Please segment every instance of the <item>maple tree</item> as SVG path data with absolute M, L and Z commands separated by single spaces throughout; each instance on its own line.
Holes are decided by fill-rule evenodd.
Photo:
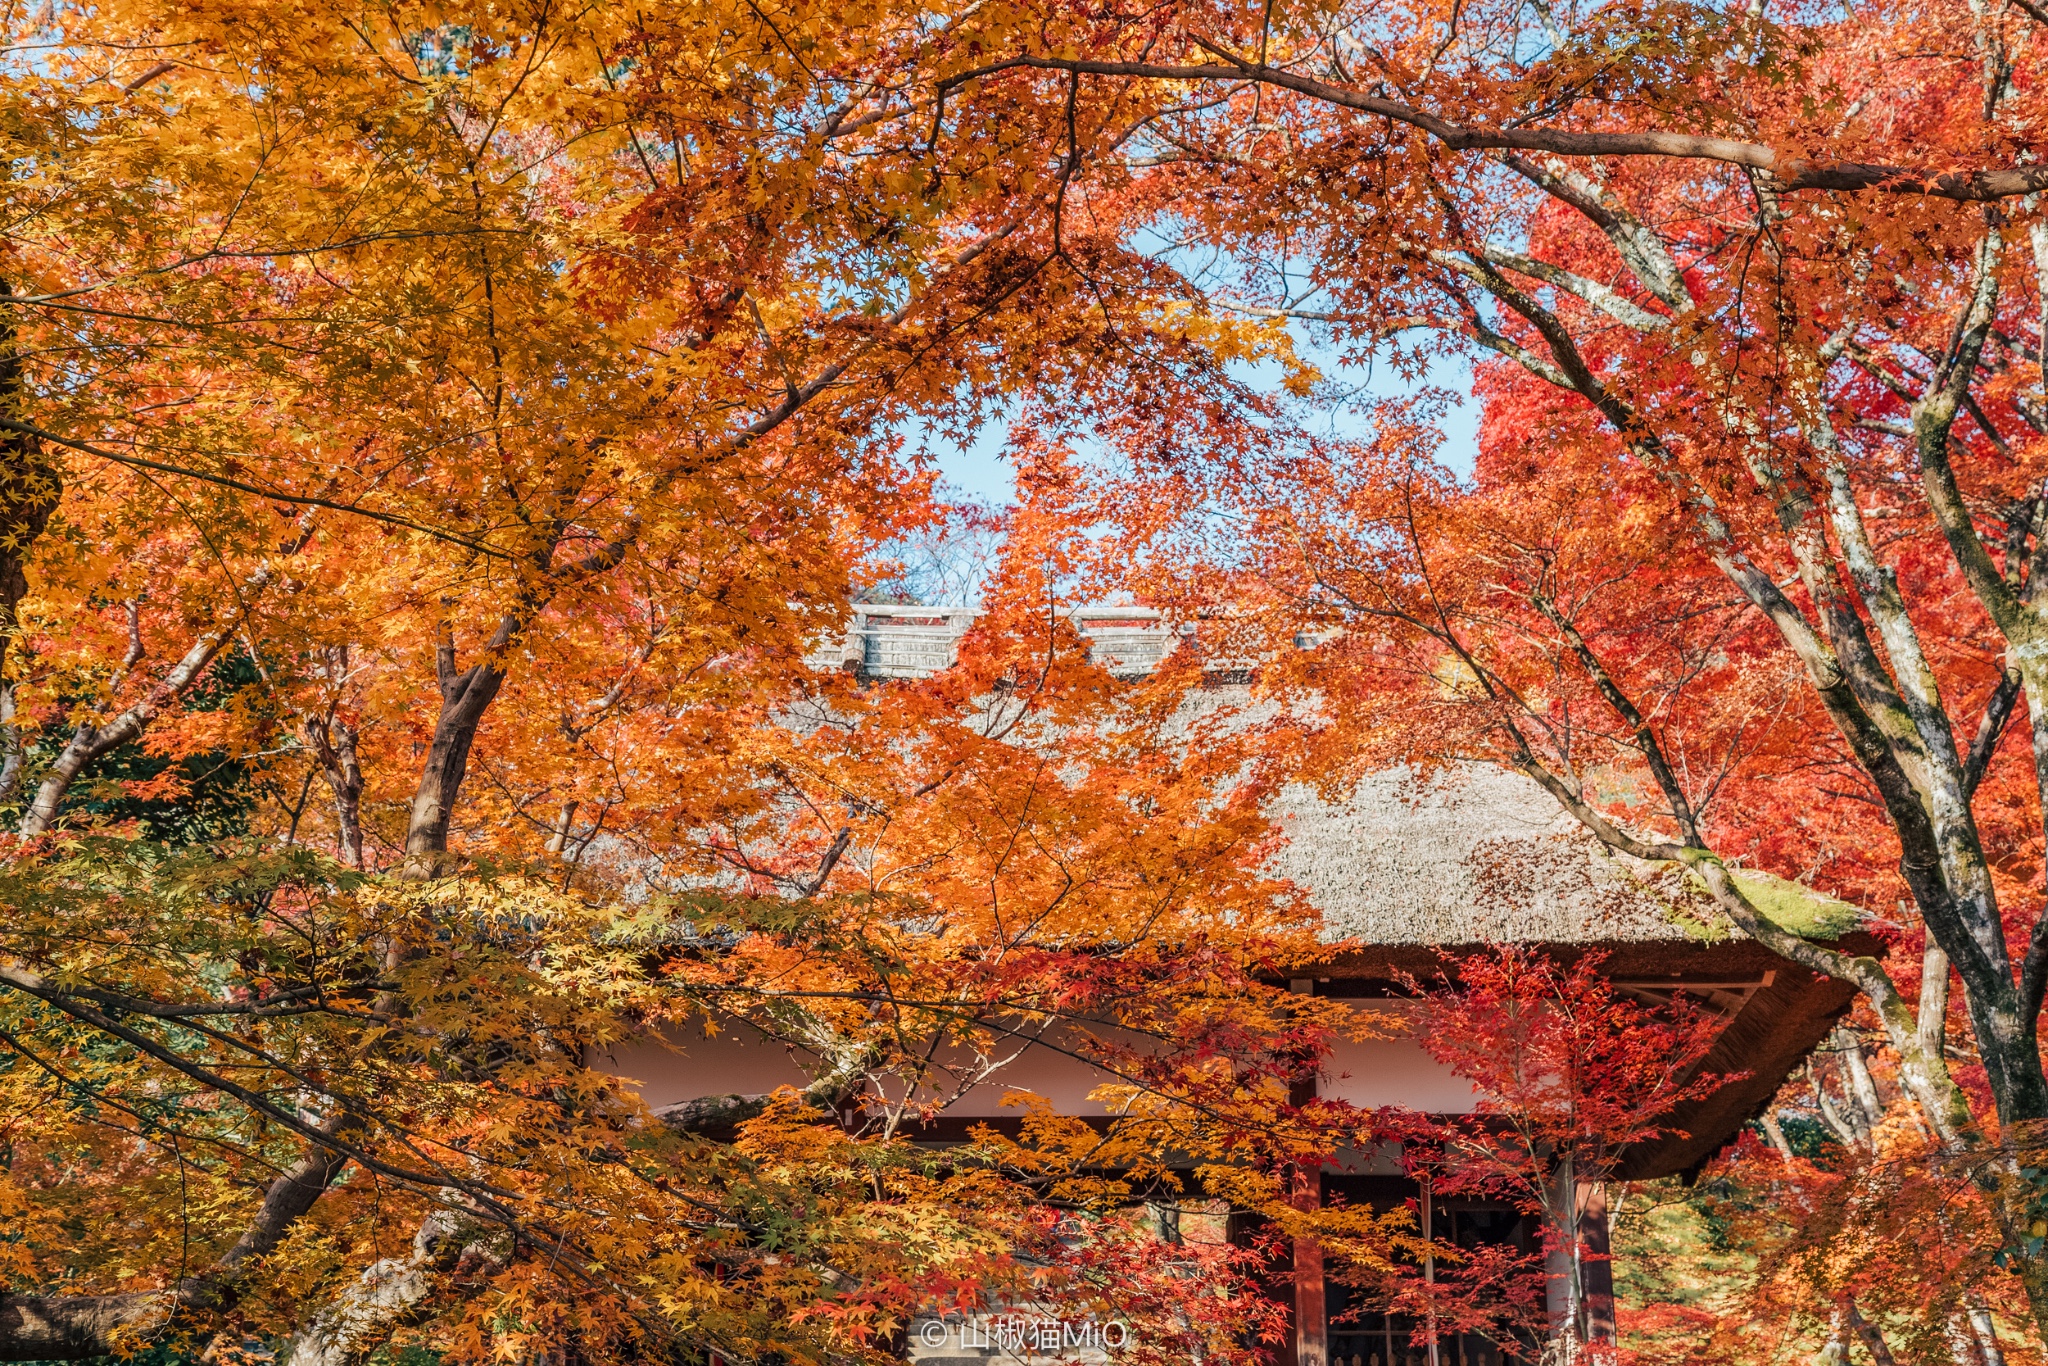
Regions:
M 2005 1255 L 2048 1316 L 2033 1129 L 2048 1113 L 2035 1029 L 2048 954 L 2037 924 L 2042 778 L 2008 720 L 2023 695 L 2040 718 L 2038 290 L 2014 242 L 2038 252 L 2038 13 L 2026 2 L 1805 13 L 1683 5 L 952 6 L 118 3 L 10 11 L 0 473 L 0 794 L 21 809 L 6 953 L 11 1143 L 62 1159 L 10 1174 L 6 1356 L 91 1355 L 161 1327 L 333 1361 L 427 1325 L 454 1353 L 873 1352 L 938 1285 L 1023 1293 L 1059 1244 L 1110 1267 L 1135 1254 L 1114 1207 L 1191 1152 L 1216 1190 L 1286 1218 L 1286 1170 L 1322 1150 L 1285 1093 L 1327 1020 L 1259 985 L 1260 970 L 1310 950 L 1312 918 L 1254 872 L 1268 836 L 1234 744 L 1192 754 L 1169 738 L 1190 665 L 1121 694 L 1047 605 L 1111 563 L 1312 704 L 1269 729 L 1281 769 L 1339 780 L 1365 763 L 1503 759 L 1544 782 L 1614 850 L 1703 893 L 1749 934 L 1865 990 L 1940 1141 L 2003 1144 L 1989 1177 Z M 963 439 L 1012 398 L 1026 493 L 984 623 L 945 679 L 874 692 L 804 666 L 888 546 L 936 518 L 914 436 Z M 1426 422 L 1390 406 L 1364 442 L 1304 436 L 1294 406 L 1313 392 L 1287 324 L 1414 366 L 1459 345 L 1488 351 L 1486 449 L 1470 484 L 1433 467 Z M 938 1170 L 898 1132 L 1018 1045 L 1063 1031 L 1132 1081 L 1110 1135 L 1046 1115 Z M 655 1123 L 584 1051 L 630 1030 L 736 1015 L 827 1059 L 805 1095 L 701 1097 Z M 1955 969 L 1982 1079 L 1950 1068 L 1886 966 L 1796 934 L 1835 912 L 1792 874 L 1868 908 L 1911 904 L 1898 943 L 1917 965 L 1923 929 Z M 193 851 L 81 833 L 93 811 L 179 803 L 224 764 L 248 790 L 251 848 Z M 1165 1286 L 1195 1263 L 1165 1243 L 1141 1275 L 1073 1274 L 1076 1295 Z M 1255 1304 L 1227 1296 L 1192 1332 L 1224 1353 Z M 822 1118 L 861 1091 L 893 1099 L 851 1131 Z M 1125 461 L 1112 480 L 1075 472 L 1083 436 Z M 1988 697 L 1975 746 L 1951 720 L 1959 697 Z
M 1500 1197 L 1540 1219 L 1543 1253 L 1563 1266 L 1564 1311 L 1560 1334 L 1578 1357 L 1606 1334 L 1612 1305 L 1594 1303 L 1585 1288 L 1588 1263 L 1607 1257 L 1604 1203 L 1594 1207 L 1591 1196 L 1614 1180 L 1625 1149 L 1668 1132 L 1667 1115 L 1685 1100 L 1709 1094 L 1733 1078 L 1699 1071 L 1719 1024 L 1682 994 L 1660 1011 L 1621 996 L 1602 974 L 1603 956 L 1589 953 L 1567 967 L 1524 950 L 1506 949 L 1493 956 L 1460 959 L 1455 984 L 1422 996 L 1412 1024 L 1429 1054 L 1472 1083 L 1483 1098 L 1473 1116 L 1451 1119 L 1411 1118 L 1408 1142 L 1438 1193 Z
M 1734 1077 L 1699 1071 L 1722 1023 L 1681 994 L 1661 1007 L 1630 999 L 1605 978 L 1603 954 L 1587 952 L 1566 963 L 1525 946 L 1499 946 L 1486 953 L 1446 958 L 1434 981 L 1407 979 L 1408 998 L 1399 1003 L 1402 1029 L 1451 1074 L 1472 1083 L 1476 1103 L 1469 1114 L 1431 1114 L 1396 1105 L 1361 1111 L 1339 1101 L 1315 1101 L 1311 1113 L 1346 1147 L 1397 1153 L 1401 1169 L 1428 1195 L 1399 1210 L 1367 1210 L 1342 1203 L 1296 1214 L 1291 1223 L 1320 1240 L 1336 1264 L 1333 1275 L 1365 1292 L 1365 1302 L 1405 1316 L 1422 1343 L 1478 1333 L 1516 1355 L 1545 1346 L 1572 1361 L 1612 1353 L 1614 1304 L 1588 1288 L 1591 1268 L 1607 1259 L 1605 1194 L 1627 1149 L 1670 1132 L 1668 1115 L 1686 1100 L 1709 1094 Z M 1531 1234 L 1518 1242 L 1448 1238 L 1424 1200 L 1472 1200 L 1504 1206 L 1522 1215 Z M 1547 1303 L 1547 1282 L 1562 1290 L 1560 1304 Z
M 1682 1343 L 1696 1360 L 1751 1360 L 1760 1339 L 1782 1340 L 1790 1324 L 1818 1351 L 1841 1361 L 1855 1347 L 1876 1359 L 1990 1363 L 2033 1359 L 2031 1335 L 2012 1329 L 2028 1315 L 2020 1285 L 1999 1267 L 1999 1221 L 1973 1169 L 1981 1155 L 1959 1155 L 1930 1140 L 1902 1087 L 1850 1084 L 1826 1104 L 1850 1139 L 1808 1156 L 1749 1133 L 1703 1174 L 1695 1201 L 1754 1262 L 1727 1281 L 1709 1306 L 1680 1312 L 1649 1306 L 1624 1314 L 1624 1330 L 1650 1352 Z M 1817 1075 L 1803 1102 L 1827 1095 L 1827 1083 Z M 1837 1039 L 1842 1058 L 1856 1045 Z M 1875 1069 L 1888 1082 L 1893 1069 Z
M 982 102 L 1035 100 L 1065 112 L 1071 236 L 1145 255 L 1190 317 L 1259 318 L 1309 330 L 1341 354 L 1417 376 L 1433 356 L 1477 354 L 1485 428 L 1470 479 L 1438 466 L 1425 403 L 1360 412 L 1352 440 L 1317 429 L 1301 407 L 1314 381 L 1297 362 L 1276 389 L 1219 358 L 1202 401 L 1043 394 L 1019 447 L 1076 526 L 1115 526 L 1100 563 L 1148 566 L 1144 591 L 1202 627 L 1219 660 L 1262 660 L 1267 688 L 1302 703 L 1273 728 L 1281 760 L 1335 780 L 1375 765 L 1484 759 L 1529 773 L 1617 855 L 1795 961 L 1853 983 L 1871 1001 L 1927 1122 L 1945 1143 L 1993 1148 L 2004 1253 L 2048 1325 L 2038 1152 L 2048 1099 L 2036 1030 L 2048 973 L 2041 856 L 2048 733 L 2039 652 L 2039 453 L 2048 423 L 2040 328 L 2048 232 L 2038 220 L 2042 13 L 2027 4 L 1803 8 L 1498 4 L 1167 6 L 1130 14 L 1048 8 L 988 19 L 930 82 L 932 112 L 971 128 Z M 1913 983 L 1929 944 L 1959 981 L 1979 1095 L 1917 1027 Z M 1894 929 L 1895 963 L 1824 943 L 1856 917 Z
M 1256 870 L 1269 838 L 1255 787 L 1218 804 L 1212 763 L 1163 737 L 1172 690 L 1125 699 L 1054 613 L 1027 537 L 956 671 L 890 690 L 805 663 L 897 540 L 940 516 L 907 432 L 968 433 L 1009 388 L 1084 370 L 1101 390 L 1181 368 L 1187 340 L 1145 327 L 1157 304 L 1059 273 L 1061 181 L 985 157 L 935 178 L 914 151 L 872 145 L 861 106 L 944 29 L 939 15 L 817 7 L 121 4 L 7 12 L 7 413 L 2 799 L 17 811 L 0 953 L 0 1086 L 6 1090 L 0 1357 L 73 1359 L 160 1345 L 325 1364 L 419 1341 L 461 1359 L 881 1355 L 920 1307 L 1039 1297 L 1149 1323 L 1159 1350 L 1227 1358 L 1272 1325 L 1239 1251 L 1136 1236 L 1135 1195 L 1186 1196 L 1169 1156 L 1237 1157 L 1266 1131 L 1317 1021 L 1262 979 L 1313 947 L 1313 918 Z M 1031 1042 L 1098 1059 L 1133 1087 L 1123 1121 L 1081 1135 L 1043 1116 L 1030 1143 L 987 1136 L 936 1159 L 904 1130 Z M 752 1024 L 819 1059 L 804 1091 L 694 1098 L 655 1116 L 599 1061 L 608 1044 L 710 1021 Z M 223 769 L 237 794 L 228 825 L 182 844 L 134 813 L 181 811 Z M 1034 135 L 1022 110 L 992 150 Z
M 1862 1351 L 1875 1361 L 1924 1360 L 1983 1366 L 2036 1359 L 2039 1345 L 2022 1329 L 2028 1314 L 2022 1285 L 2002 1268 L 2001 1227 L 1980 1169 L 1996 1155 L 1960 1150 L 1935 1139 L 1899 1078 L 1896 1059 L 1861 1010 L 1783 1088 L 1759 1125 L 1710 1163 L 1691 1192 L 1632 1187 L 1623 1195 L 1631 1210 L 1616 1237 L 1618 1264 L 1627 1261 L 1631 1285 L 1620 1314 L 1623 1351 L 1661 1359 L 1743 1362 L 1797 1334 L 1803 1349 L 1832 1362 Z M 1688 1247 L 1667 1232 L 1675 1225 L 1707 1232 Z M 1719 1249 L 1712 1274 L 1701 1275 L 1701 1243 Z

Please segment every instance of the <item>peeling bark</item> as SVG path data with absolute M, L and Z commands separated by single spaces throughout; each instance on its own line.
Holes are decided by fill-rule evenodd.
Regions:
M 435 1287 L 436 1278 L 455 1267 L 458 1259 L 484 1242 L 498 1243 L 483 1259 L 502 1265 L 509 1240 L 503 1230 L 491 1230 L 492 1237 L 457 1211 L 441 1207 L 428 1214 L 415 1234 L 409 1256 L 375 1261 L 334 1301 L 320 1311 L 284 1352 L 284 1366 L 346 1366 L 416 1316 Z
M 1944 1326 L 1944 1335 L 1948 1345 L 1953 1366 L 1986 1366 L 1977 1341 L 1964 1315 L 1960 1313 L 1951 1313 Z M 1881 1362 L 1878 1366 L 1892 1366 L 1887 1362 Z
M 360 813 L 360 801 L 364 783 L 358 751 L 359 732 L 341 713 L 340 695 L 347 682 L 349 667 L 349 646 L 332 646 L 323 652 L 328 681 L 335 693 L 325 713 L 307 712 L 300 715 L 303 740 L 320 765 L 321 773 L 332 794 L 336 811 L 338 853 L 342 861 L 358 869 L 366 868 Z

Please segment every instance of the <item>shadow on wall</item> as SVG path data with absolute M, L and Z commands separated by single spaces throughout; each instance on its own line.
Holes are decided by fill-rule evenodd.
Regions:
M 802 1090 L 822 1067 L 818 1056 L 767 1037 L 745 1025 L 721 1024 L 717 1033 L 707 1036 L 701 1027 L 675 1026 L 656 1036 L 615 1048 L 594 1062 L 601 1070 L 626 1079 L 654 1109 L 709 1096 L 769 1093 L 784 1085 Z M 1468 1113 L 1477 1107 L 1473 1088 L 1431 1058 L 1412 1040 L 1395 1038 L 1360 1042 L 1338 1040 L 1324 1066 L 1318 1094 L 1365 1107 L 1395 1104 L 1442 1113 Z M 1111 1109 L 1089 1095 L 1119 1078 L 1063 1050 L 1056 1038 L 1052 1047 L 1034 1043 L 943 1108 L 945 1116 L 963 1119 L 1015 1116 L 1022 1111 L 1002 1103 L 1007 1094 L 1022 1091 L 1045 1099 L 1057 1113 L 1073 1116 L 1105 1115 Z M 957 1049 L 939 1057 L 940 1080 L 926 1092 L 935 1102 L 958 1088 L 976 1061 Z M 1399 1007 L 1377 1003 L 1359 1009 L 1382 1011 Z

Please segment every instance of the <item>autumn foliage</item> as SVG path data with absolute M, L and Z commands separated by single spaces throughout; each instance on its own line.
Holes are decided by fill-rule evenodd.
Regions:
M 847 600 L 888 574 L 885 547 L 939 517 L 914 433 L 967 434 L 1028 375 L 1053 374 L 1124 323 L 1018 234 L 1055 190 L 992 169 L 934 184 L 911 160 L 832 141 L 849 81 L 916 67 L 924 25 L 883 11 L 140 5 L 7 14 L 11 342 L 6 354 L 4 796 L 16 814 L 4 948 L 6 1274 L 0 1340 L 16 1360 L 161 1348 L 334 1362 L 423 1343 L 456 1359 L 883 1355 L 921 1306 L 1034 1292 L 1160 1321 L 1150 1339 L 1229 1356 L 1267 1311 L 1228 1293 L 1243 1259 L 1229 1248 L 1132 1240 L 1129 1180 L 1011 1142 L 960 1148 L 943 1167 L 899 1130 L 948 1098 L 933 1056 L 973 1071 L 1049 1030 L 1083 1053 L 1140 1030 L 1150 1069 L 1230 1092 L 1248 1114 L 1285 1086 L 1272 1055 L 1270 965 L 1313 942 L 1299 902 L 1255 871 L 1269 837 L 1252 792 L 1219 805 L 1207 771 L 1148 727 L 1170 697 L 1121 712 L 1073 633 L 1048 635 L 1025 569 L 953 675 L 883 691 L 806 657 L 842 628 Z M 807 1092 L 710 1098 L 658 1117 L 598 1061 L 614 1042 L 705 1023 L 751 1021 L 825 1059 Z M 1163 1290 L 1197 1276 L 1225 1293 L 1190 1317 Z M 1169 1104 L 1123 1145 L 1150 1153 L 1179 1133 Z M 1232 1116 L 1187 1151 L 1233 1142 Z
M 23 1361 L 164 1348 L 326 1366 L 425 1343 L 456 1360 L 879 1360 L 921 1307 L 1041 1298 L 1146 1322 L 1159 1359 L 1255 1357 L 1282 1331 L 1242 1246 L 1148 1235 L 1139 1208 L 1235 1206 L 1292 1228 L 1292 1179 L 1366 1122 L 1297 1104 L 1294 1088 L 1341 1017 L 1274 985 L 1323 947 L 1299 891 L 1268 878 L 1270 792 L 1393 764 L 1506 763 L 1543 784 L 1632 870 L 1699 896 L 1715 923 L 1862 990 L 1930 1146 L 1913 1171 L 1966 1172 L 1991 1257 L 2048 1323 L 2042 1058 L 2043 557 L 2041 10 L 2027 0 L 1810 9 L 1694 4 L 828 4 L 111 3 L 8 8 L 0 83 L 0 794 L 13 828 L 0 871 L 0 1356 Z M 1503 959 L 1443 1000 L 1485 1045 L 1453 1056 L 1509 1108 L 1413 1144 L 1471 1147 L 1440 1179 L 1486 1181 L 1571 1226 L 1538 1177 L 1569 1153 L 1591 1182 L 1686 1089 L 1692 1035 L 1532 959 Z M 860 594 L 895 591 L 904 543 L 947 522 L 930 455 L 1006 423 L 1021 496 L 955 668 L 878 688 L 826 655 Z M 806 1090 L 695 1098 L 658 1115 L 595 1061 L 613 1042 L 743 1024 L 819 1059 Z M 1032 1113 L 936 1155 L 908 1135 L 1029 1040 L 1103 1064 L 1114 1123 Z M 1193 628 L 1194 648 L 1137 684 L 1094 664 L 1060 606 L 1133 591 Z M 1469 467 L 1439 442 L 1440 397 L 1354 402 L 1319 353 L 1418 377 L 1442 357 L 1476 357 L 1481 446 Z M 1259 725 L 1185 725 L 1204 667 L 1259 673 Z M 1857 1238 L 1888 1247 L 1945 1207 L 1920 1184 Z M 1353 1222 L 1363 1264 L 1405 1265 L 1398 1220 Z M 1791 1182 L 1817 1212 L 1882 1167 Z M 1878 934 L 1878 954 L 1838 946 L 1848 923 Z
M 1566 964 L 1519 946 L 1501 946 L 1487 953 L 1445 958 L 1434 981 L 1409 980 L 1401 1025 L 1448 1074 L 1471 1083 L 1474 1103 L 1467 1114 L 1434 1114 L 1396 1105 L 1359 1113 L 1337 1102 L 1315 1102 L 1314 1112 L 1349 1151 L 1385 1155 L 1426 1194 L 1397 1209 L 1371 1210 L 1337 1201 L 1327 1210 L 1299 1216 L 1299 1227 L 1323 1242 L 1337 1279 L 1355 1287 L 1361 1304 L 1406 1317 L 1426 1343 L 1477 1333 L 1519 1357 L 1552 1345 L 1576 1357 L 1612 1349 L 1614 1308 L 1606 1276 L 1606 1213 L 1597 1196 L 1617 1180 L 1626 1149 L 1670 1132 L 1672 1110 L 1735 1079 L 1700 1068 L 1719 1031 L 1699 1005 L 1682 994 L 1661 1003 L 1630 999 L 1607 980 L 1597 951 Z M 1519 1231 L 1507 1239 L 1459 1239 L 1427 1201 L 1510 1211 Z

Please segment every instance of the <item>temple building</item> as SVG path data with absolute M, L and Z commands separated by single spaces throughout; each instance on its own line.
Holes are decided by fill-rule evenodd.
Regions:
M 1747 938 L 1707 932 L 1671 889 L 1632 875 L 1530 779 L 1500 769 L 1473 766 L 1424 780 L 1403 771 L 1371 775 L 1338 802 L 1301 788 L 1287 791 L 1272 813 L 1289 837 L 1274 869 L 1303 887 L 1322 914 L 1326 938 L 1356 946 L 1288 981 L 1295 993 L 1340 999 L 1360 1011 L 1400 1011 L 1400 977 L 1432 973 L 1442 955 L 1512 942 L 1568 957 L 1598 949 L 1616 986 L 1652 1002 L 1682 991 L 1720 1016 L 1720 1031 L 1703 1068 L 1743 1076 L 1671 1116 L 1672 1134 L 1628 1152 L 1620 1175 L 1634 1180 L 1695 1172 L 1754 1116 L 1849 1007 L 1850 989 L 1790 963 Z M 1435 1358 L 1409 1340 L 1409 1325 L 1347 1310 L 1346 1288 L 1326 1278 L 1319 1250 L 1298 1245 L 1291 1270 L 1292 1338 L 1282 1366 L 1497 1366 L 1499 1348 L 1476 1339 L 1440 1342 Z M 734 1028 L 675 1050 L 654 1042 L 617 1052 L 611 1065 L 639 1081 L 654 1107 L 721 1092 L 754 1093 L 813 1080 L 801 1052 Z M 1338 1043 L 1309 1087 L 1366 1108 L 1392 1104 L 1435 1113 L 1470 1113 L 1479 1098 L 1410 1037 Z M 1107 1113 L 1090 1094 L 1112 1079 L 1066 1051 L 1027 1046 L 993 1078 L 967 1089 L 918 1138 L 954 1142 L 973 1124 L 1014 1118 L 1003 1097 L 1024 1090 L 1075 1116 Z M 876 678 L 913 677 L 951 664 L 953 643 L 973 619 L 965 608 L 864 607 L 846 640 L 820 653 L 821 664 L 856 667 Z M 1146 608 L 1109 608 L 1072 614 L 1094 651 L 1121 672 L 1150 669 L 1175 645 L 1174 635 Z M 1317 1180 L 1318 1197 L 1385 1206 L 1417 1196 L 1416 1186 L 1393 1169 L 1358 1161 L 1332 1164 Z M 1460 1239 L 1529 1239 L 1514 1211 L 1439 1200 L 1428 1215 L 1440 1235 Z M 909 1336 L 908 1355 L 930 1366 L 959 1366 L 1034 1353 L 979 1340 L 958 1327 Z M 1604 1263 L 1591 1263 L 1585 1280 L 1590 1316 L 1612 1326 L 1612 1286 Z M 1581 1234 L 1596 1249 L 1604 1243 L 1606 1219 L 1595 1193 Z

